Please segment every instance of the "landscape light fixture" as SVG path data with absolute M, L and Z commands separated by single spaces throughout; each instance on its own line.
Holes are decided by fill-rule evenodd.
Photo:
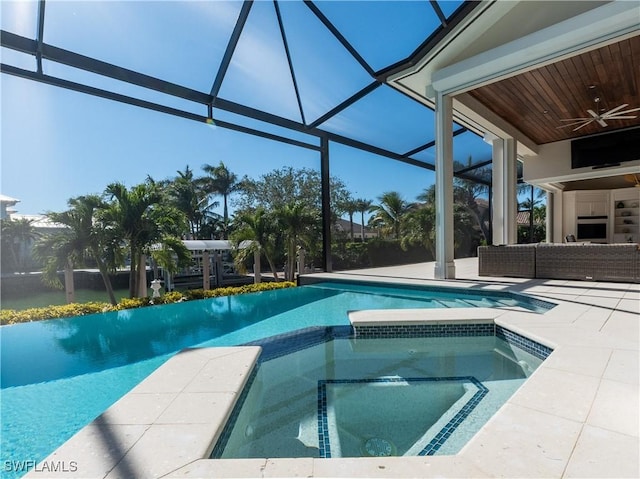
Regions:
M 207 117 L 205 121 L 206 124 L 211 126 L 214 127 L 216 126 L 214 121 L 213 118 L 213 109 L 212 104 L 208 104 L 207 107 Z

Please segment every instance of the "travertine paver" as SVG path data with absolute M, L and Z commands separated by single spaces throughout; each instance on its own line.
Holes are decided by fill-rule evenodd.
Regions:
M 632 436 L 639 437 L 640 419 L 640 398 L 637 384 L 633 384 L 626 382 L 614 381 L 607 379 L 603 379 L 600 383 L 597 393 L 592 405 L 590 413 L 587 419 L 587 423 L 594 426 Z
M 109 479 L 153 478 L 162 476 L 175 470 L 177 465 L 185 464 L 203 457 L 207 452 L 208 446 L 217 429 L 217 425 L 207 424 L 154 424 L 149 427 L 141 438 L 127 452 L 113 469 L 105 477 Z
M 508 402 L 557 416 L 576 421 L 584 422 L 588 415 L 600 382 L 599 378 L 550 368 L 540 367 L 512 397 Z
M 620 479 L 624 478 L 637 479 L 640 475 L 640 442 L 638 437 L 630 436 L 591 426 L 585 424 L 565 473 L 566 478 L 610 478 Z
M 603 377 L 610 380 L 624 382 L 638 386 L 640 382 L 640 352 L 636 350 L 614 350 L 606 367 Z
M 561 477 L 582 428 L 582 423 L 521 406 L 508 402 L 481 430 L 460 453 L 462 457 L 469 460 L 491 477 L 516 477 L 539 478 Z
M 566 345 L 561 348 L 555 350 L 552 355 L 543 362 L 542 367 L 560 370 L 578 374 L 582 374 L 599 378 L 602 376 L 609 364 L 613 350 L 609 348 L 582 347 Z
M 237 348 L 187 349 L 175 355 L 89 425 L 81 430 L 45 460 L 43 464 L 75 463 L 76 467 L 54 477 L 99 478 L 146 478 L 159 477 L 171 472 L 183 465 L 209 455 L 236 401 L 238 392 L 242 389 L 259 356 L 260 347 L 239 347 Z M 26 477 L 51 478 L 50 471 L 39 466 Z M 219 377 L 213 376 L 213 371 L 220 371 Z

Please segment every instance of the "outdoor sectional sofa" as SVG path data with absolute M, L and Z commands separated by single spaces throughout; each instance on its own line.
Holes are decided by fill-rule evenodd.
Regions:
M 541 243 L 539 244 L 490 246 L 482 246 L 478 248 L 479 266 L 479 276 L 486 276 L 559 279 L 627 282 L 640 282 L 640 252 L 639 245 L 634 243 L 616 244 L 583 244 L 579 243 L 551 244 Z

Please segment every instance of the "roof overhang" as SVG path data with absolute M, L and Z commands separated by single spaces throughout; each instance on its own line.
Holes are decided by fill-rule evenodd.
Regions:
M 480 134 L 489 133 L 502 137 L 514 137 L 518 143 L 518 154 L 524 156 L 536 155 L 538 145 L 523 133 L 467 94 L 469 90 L 608 44 L 639 34 L 638 9 L 636 2 L 554 2 L 541 9 L 539 2 L 518 1 L 514 2 L 490 2 L 474 11 L 434 49 L 414 66 L 396 73 L 388 79 L 390 84 L 421 102 L 432 106 L 435 90 L 454 96 L 454 119 Z M 540 10 L 550 13 L 541 15 Z
M 13 206 L 21 200 L 4 195 L 0 194 L 0 203 L 4 204 L 8 206 Z

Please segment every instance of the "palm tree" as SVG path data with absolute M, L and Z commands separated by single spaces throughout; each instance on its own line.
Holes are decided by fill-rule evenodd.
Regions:
M 44 263 L 42 278 L 43 283 L 55 288 L 66 288 L 66 298 L 68 303 L 74 302 L 73 272 L 75 266 L 82 264 L 83 260 L 84 245 L 81 242 L 74 234 L 74 230 L 65 230 L 56 234 L 48 235 L 42 238 L 34 247 L 34 255 Z M 57 274 L 61 268 L 65 273 L 65 284 L 63 285 L 60 281 Z
M 207 214 L 203 222 L 200 232 L 200 239 L 213 239 L 223 237 L 226 225 L 223 216 L 217 213 L 212 212 Z M 213 203 L 217 206 L 218 202 Z
M 358 206 L 355 200 L 349 198 L 342 201 L 338 204 L 338 210 L 349 215 L 350 229 L 350 238 L 353 243 L 354 240 L 354 229 L 353 218 L 354 214 L 358 211 Z
M 395 239 L 400 239 L 400 235 L 402 220 L 404 215 L 407 210 L 407 204 L 402 198 L 399 192 L 391 191 L 382 194 L 378 199 L 379 205 L 373 206 L 370 211 L 374 214 L 373 223 L 380 225 L 384 233 L 388 234 L 392 233 Z
M 356 212 L 360 212 L 361 216 L 361 241 L 364 242 L 365 240 L 365 229 L 364 214 L 370 210 L 374 202 L 366 199 L 360 198 L 355 200 L 356 208 Z
M 191 257 L 184 245 L 179 239 L 186 226 L 185 216 L 175 208 L 161 203 L 163 197 L 157 185 L 150 177 L 145 183 L 134 186 L 129 190 L 121 183 L 112 183 L 107 186 L 105 193 L 113 202 L 104 213 L 104 219 L 115 227 L 122 236 L 128 243 L 131 263 L 130 278 L 130 298 L 139 296 L 142 289 L 139 276 L 145 267 L 145 255 L 153 245 L 158 244 L 164 245 L 153 253 L 166 269 L 172 270 L 175 266 L 172 253 L 176 255 L 179 264 L 183 264 Z
M 37 245 L 36 251 L 38 256 L 44 260 L 45 266 L 43 273 L 43 280 L 53 286 L 60 287 L 57 275 L 58 269 L 67 269 L 83 265 L 85 255 L 89 255 L 95 262 L 101 275 L 111 304 L 117 304 L 109 274 L 110 271 L 114 271 L 118 263 L 121 263 L 123 255 L 117 238 L 113 236 L 113 230 L 101 224 L 97 217 L 99 212 L 107 206 L 98 195 L 87 195 L 70 199 L 68 203 L 70 209 L 62 213 L 50 212 L 46 215 L 52 222 L 65 225 L 66 229 L 47 238 Z
M 428 249 L 435 258 L 435 239 L 436 235 L 435 226 L 436 209 L 435 202 L 435 185 L 431 185 L 416 197 L 419 203 L 412 205 L 405 221 L 405 229 L 401 244 L 405 248 L 412 244 L 419 244 Z M 466 256 L 469 252 L 467 248 L 463 248 L 474 244 L 477 233 L 473 226 L 475 222 L 475 216 L 471 215 L 468 206 L 455 201 L 453 206 L 454 222 L 454 234 L 456 253 L 462 253 Z
M 489 187 L 485 184 L 457 177 L 454 180 L 454 201 L 465 207 L 474 219 L 488 245 L 491 243 L 490 216 L 490 211 L 480 205 L 478 201 L 480 197 L 488 194 Z M 476 175 L 481 178 L 491 180 L 491 170 L 486 168 L 478 168 Z M 474 162 L 470 154 L 466 164 L 456 163 L 455 170 L 472 166 Z
M 433 185 L 428 186 L 430 187 L 425 188 L 425 190 L 417 196 L 417 200 L 424 203 L 431 204 L 435 205 L 436 198 L 435 188 L 435 184 Z
M 0 229 L 2 245 L 3 258 L 9 253 L 13 263 L 11 270 L 26 272 L 26 263 L 25 259 L 27 255 L 25 251 L 32 242 L 38 239 L 40 235 L 34 228 L 32 224 L 33 220 L 22 218 L 16 220 L 8 219 L 2 220 Z
M 414 205 L 407 213 L 405 217 L 404 233 L 401 240 L 401 247 L 406 250 L 410 245 L 420 245 L 424 247 L 435 257 L 435 233 L 436 217 L 435 202 L 429 202 L 422 205 Z
M 519 207 L 521 211 L 529 211 L 529 241 L 533 243 L 534 231 L 534 222 L 536 214 L 536 209 L 542 202 L 542 197 L 546 194 L 542 189 L 538 189 L 533 185 L 522 184 L 518 188 L 519 193 L 523 193 L 530 189 L 530 197 L 522 202 L 519 203 Z M 545 214 L 546 216 L 546 209 Z
M 436 216 L 435 199 L 435 185 L 431 185 L 415 198 L 419 201 L 409 206 L 408 211 L 405 217 L 405 226 L 403 235 L 401 239 L 401 246 L 405 249 L 413 245 L 419 245 L 425 247 L 435 258 L 435 220 Z
M 285 205 L 278 209 L 275 213 L 279 224 L 285 236 L 286 249 L 287 253 L 287 268 L 285 271 L 285 280 L 293 280 L 295 273 L 295 267 L 296 251 L 300 242 L 310 239 L 313 232 L 313 227 L 317 221 L 317 215 L 306 205 L 300 202 L 293 202 Z
M 184 171 L 177 171 L 178 176 L 168 185 L 167 191 L 173 205 L 186 215 L 189 225 L 190 238 L 198 239 L 206 214 L 208 194 L 202 189 L 200 184 L 194 177 L 193 171 L 187 165 Z
M 210 194 L 223 196 L 223 216 L 224 220 L 223 227 L 223 239 L 227 239 L 229 222 L 228 207 L 228 197 L 234 192 L 240 189 L 241 184 L 238 180 L 237 175 L 229 171 L 225 164 L 221 161 L 218 166 L 214 166 L 206 164 L 201 167 L 209 176 L 203 179 L 205 186 L 205 190 Z
M 269 265 L 275 281 L 278 281 L 278 273 L 274 262 L 275 252 L 275 243 L 274 218 L 263 207 L 259 207 L 254 211 L 247 211 L 241 212 L 235 216 L 235 223 L 239 226 L 231 236 L 234 243 L 238 246 L 245 241 L 250 243 L 243 248 L 235 250 L 235 263 L 239 270 L 243 270 L 245 264 L 251 254 L 257 254 L 264 255 Z M 256 275 L 260 272 L 254 272 Z
M 546 204 L 542 204 L 534 207 L 533 217 L 535 222 L 539 224 L 541 224 L 545 222 L 546 218 Z

